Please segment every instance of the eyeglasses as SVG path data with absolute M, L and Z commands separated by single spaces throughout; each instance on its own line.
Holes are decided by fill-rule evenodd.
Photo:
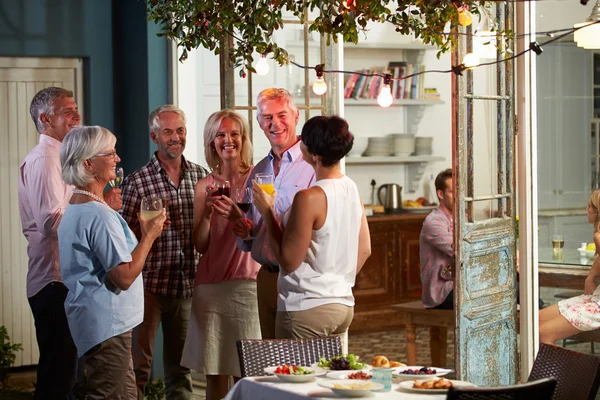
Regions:
M 93 158 L 96 157 L 109 157 L 109 156 L 113 158 L 114 160 L 117 156 L 117 154 L 116 150 L 111 151 L 113 152 L 107 153 L 99 153 L 93 156 Z

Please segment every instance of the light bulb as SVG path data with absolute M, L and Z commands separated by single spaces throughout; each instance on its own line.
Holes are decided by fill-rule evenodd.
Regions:
M 464 56 L 463 60 L 463 64 L 466 68 L 471 69 L 478 66 L 480 62 L 479 58 L 476 54 L 472 53 L 469 53 Z
M 468 26 L 472 24 L 473 18 L 472 14 L 469 10 L 462 9 L 458 11 L 458 21 L 461 26 Z
M 385 84 L 382 88 L 377 98 L 377 101 L 380 106 L 385 108 L 390 106 L 393 102 L 393 98 L 391 93 L 391 89 L 389 84 Z
M 266 58 L 263 54 L 255 66 L 256 73 L 259 75 L 266 75 L 269 71 L 269 66 Z
M 318 76 L 313 84 L 312 88 L 313 92 L 317 95 L 323 95 L 327 90 L 327 85 L 322 76 Z

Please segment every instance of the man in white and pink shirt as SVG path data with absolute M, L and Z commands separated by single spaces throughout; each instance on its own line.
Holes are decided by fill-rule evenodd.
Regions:
M 421 267 L 420 274 L 422 285 L 422 300 L 425 308 L 448 309 L 454 309 L 453 292 L 454 283 L 452 273 L 454 263 L 453 234 L 453 214 L 454 206 L 452 169 L 446 169 L 438 174 L 435 181 L 436 192 L 440 203 L 439 207 L 430 213 L 424 221 L 420 236 L 420 259 Z
M 62 180 L 59 152 L 62 141 L 69 131 L 80 124 L 81 117 L 71 91 L 56 87 L 48 87 L 37 93 L 31 102 L 30 114 L 40 135 L 39 143 L 27 154 L 20 166 L 20 175 L 18 185 L 18 198 L 23 232 L 28 242 L 27 250 L 29 258 L 27 280 L 27 296 L 35 320 L 36 336 L 40 353 L 34 399 L 63 399 L 72 398 L 71 389 L 75 381 L 77 361 L 77 353 L 69 330 L 64 307 L 67 289 L 62 282 L 58 249 L 57 229 L 65 209 L 72 195 L 72 188 Z M 113 190 L 105 199 L 116 210 L 121 207 L 120 189 Z

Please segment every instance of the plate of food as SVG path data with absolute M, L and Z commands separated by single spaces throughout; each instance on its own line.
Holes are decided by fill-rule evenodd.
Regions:
M 439 377 L 444 376 L 453 371 L 454 370 L 434 367 L 414 366 L 407 366 L 401 367 L 393 368 L 392 377 L 394 378 L 398 378 L 402 380 L 417 380 L 430 379 L 433 377 Z
M 391 368 L 406 367 L 406 364 L 396 361 L 391 361 L 386 357 L 382 355 L 376 355 L 373 359 L 371 363 L 371 366 L 375 368 Z
M 332 371 L 327 373 L 326 377 L 333 379 L 342 379 L 363 380 L 368 380 L 372 379 L 372 375 L 370 371 L 366 370 L 361 370 L 357 371 Z
M 322 356 L 319 361 L 310 366 L 316 368 L 321 368 L 325 370 L 332 371 L 352 371 L 361 370 L 366 368 L 368 369 L 370 368 L 366 363 L 359 361 L 359 356 L 352 354 L 348 354 L 344 356 L 335 356 L 328 359 Z
M 343 397 L 370 397 L 374 396 L 373 390 L 380 390 L 384 388 L 383 384 L 370 381 L 347 379 L 343 380 L 319 380 L 318 385 L 325 388 L 330 389 L 337 395 Z
M 470 386 L 472 387 L 477 386 L 469 382 L 457 380 L 450 380 L 440 377 L 440 378 L 429 380 L 421 380 L 403 381 L 398 384 L 401 389 L 405 391 L 417 393 L 421 393 L 442 394 L 447 392 L 450 387 L 465 387 Z
M 439 206 L 409 206 L 403 205 L 402 210 L 403 211 L 409 213 L 428 213 L 437 208 Z
M 296 383 L 307 382 L 315 378 L 315 377 L 324 375 L 326 371 L 320 368 L 282 364 L 274 367 L 268 367 L 264 369 L 264 372 L 268 374 L 277 376 L 281 381 Z

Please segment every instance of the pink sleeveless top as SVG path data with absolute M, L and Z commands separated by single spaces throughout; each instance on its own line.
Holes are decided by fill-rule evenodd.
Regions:
M 216 283 L 224 281 L 239 280 L 256 280 L 260 265 L 253 260 L 250 252 L 243 252 L 237 248 L 236 237 L 233 232 L 234 223 L 219 215 L 213 211 L 211 216 L 210 225 L 210 240 L 208 248 L 205 254 L 200 257 L 197 269 L 194 285 Z M 207 184 L 211 186 L 215 180 L 212 173 L 207 176 Z M 246 176 L 244 187 L 251 171 L 251 169 Z

